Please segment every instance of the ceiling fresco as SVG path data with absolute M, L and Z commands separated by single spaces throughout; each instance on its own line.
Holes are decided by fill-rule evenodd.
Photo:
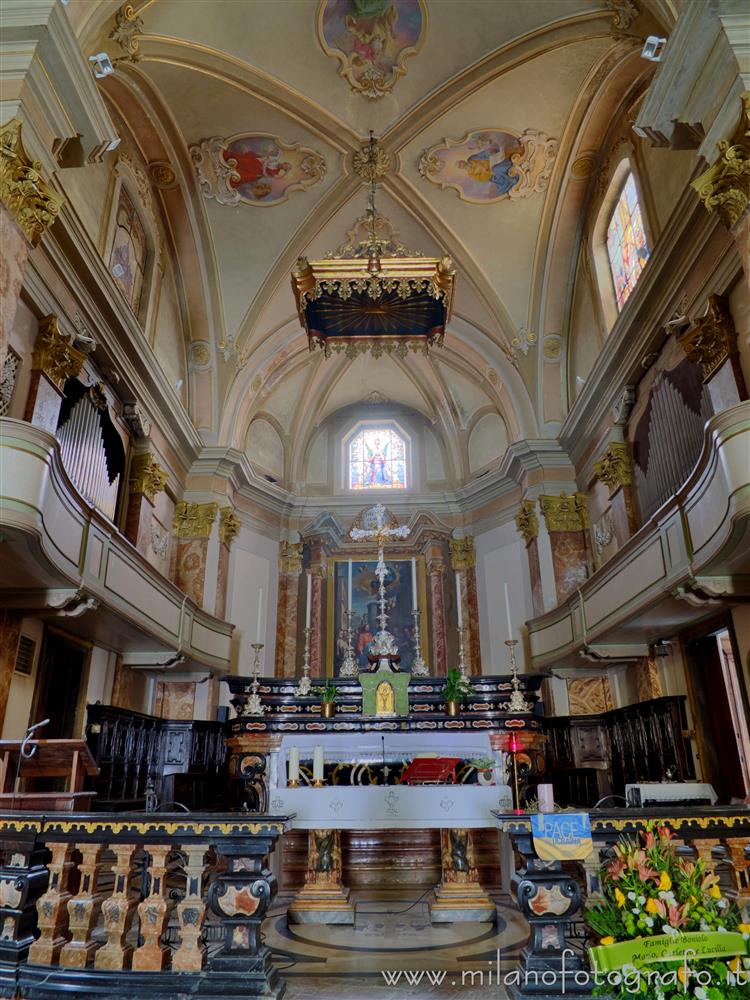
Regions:
M 101 85 L 143 151 L 144 159 L 176 179 L 166 188 L 153 185 L 174 241 L 172 250 L 182 271 L 202 276 L 185 284 L 186 325 L 191 341 L 201 341 L 199 368 L 212 382 L 211 425 L 198 427 L 212 442 L 242 442 L 255 413 L 264 405 L 266 374 L 273 369 L 274 409 L 297 413 L 289 427 L 302 454 L 329 404 L 383 391 L 396 405 L 420 409 L 434 418 L 437 435 L 460 438 L 482 411 L 494 410 L 507 425 L 510 439 L 551 434 L 564 417 L 565 394 L 544 389 L 548 345 L 560 342 L 571 250 L 577 223 L 571 195 L 586 183 L 572 167 L 607 135 L 610 109 L 596 110 L 609 78 L 635 80 L 648 69 L 638 55 L 639 39 L 659 24 L 653 12 L 664 0 L 640 0 L 625 26 L 610 0 L 527 0 L 523 3 L 460 0 L 287 0 L 280 4 L 251 0 L 137 0 L 125 29 L 117 0 L 70 0 L 67 10 L 87 52 L 109 51 L 117 60 L 116 72 Z M 431 257 L 451 256 L 457 273 L 452 319 L 446 326 L 444 343 L 429 356 L 398 360 L 311 356 L 290 289 L 290 276 L 300 255 L 316 260 L 360 240 L 368 190 L 354 165 L 371 129 L 385 155 L 376 199 L 383 239 Z M 398 370 L 398 392 L 386 384 Z M 200 294 L 207 302 L 201 311 L 193 305 Z

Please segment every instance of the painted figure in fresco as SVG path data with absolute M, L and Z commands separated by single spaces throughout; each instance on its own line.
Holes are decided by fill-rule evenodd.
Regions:
M 267 197 L 271 192 L 270 178 L 284 177 L 292 171 L 292 163 L 282 160 L 282 153 L 278 146 L 272 143 L 266 152 L 260 152 L 250 146 L 240 150 L 232 148 L 230 155 L 232 160 L 236 162 L 235 169 L 240 178 L 231 180 L 232 186 L 237 188 L 248 185 L 253 197 L 259 199 Z
M 514 166 L 510 157 L 511 153 L 517 152 L 517 148 L 507 149 L 498 143 L 496 139 L 480 135 L 470 142 L 469 147 L 478 147 L 476 152 L 471 154 L 468 159 L 457 161 L 456 166 L 460 169 L 465 170 L 470 178 L 477 183 L 487 184 L 494 187 L 493 196 L 505 194 L 519 182 L 520 176 L 510 176 L 510 170 Z
M 372 449 L 365 441 L 366 452 L 366 485 L 371 487 L 377 485 L 390 485 L 391 481 L 390 469 L 387 459 L 389 444 L 382 445 L 380 438 L 375 438 Z
M 366 68 L 378 64 L 387 58 L 394 59 L 394 54 L 389 52 L 389 46 L 392 46 L 395 38 L 394 27 L 398 14 L 396 4 L 390 0 L 351 0 L 352 12 L 345 17 L 346 30 L 353 36 L 353 47 L 352 64 L 360 68 Z

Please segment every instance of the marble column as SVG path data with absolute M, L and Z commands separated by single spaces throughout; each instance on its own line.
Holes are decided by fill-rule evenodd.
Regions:
M 427 583 L 429 608 L 428 621 L 423 624 L 423 628 L 428 626 L 430 630 L 429 636 L 431 657 L 430 671 L 433 676 L 445 676 L 447 670 L 446 620 L 445 607 L 444 580 L 446 569 L 444 554 L 444 537 L 431 537 L 427 539 L 424 551 L 427 574 Z
M 297 633 L 300 577 L 302 566 L 302 543 L 294 543 L 281 541 L 279 553 L 279 589 L 277 619 L 275 657 L 275 676 L 280 677 L 295 677 L 298 671 L 298 662 L 302 662 L 298 655 Z
M 750 92 L 746 91 L 739 96 L 739 120 L 732 135 L 726 140 L 718 144 L 719 154 L 714 164 L 692 183 L 706 209 L 717 213 L 721 221 L 731 231 L 738 249 L 746 280 L 750 280 Z
M 463 637 L 465 662 L 468 674 L 481 676 L 482 670 L 479 632 L 478 603 L 476 585 L 476 553 L 473 535 L 462 538 L 449 539 L 452 569 L 460 574 L 461 588 L 461 609 L 464 631 Z
M 688 360 L 701 366 L 704 380 L 714 413 L 718 413 L 737 404 L 747 398 L 747 391 L 740 364 L 736 329 L 726 300 L 717 295 L 710 295 L 704 315 L 695 320 L 689 328 L 678 338 Z
M 227 590 L 228 586 L 230 553 L 232 544 L 239 533 L 241 528 L 241 522 L 230 505 L 219 508 L 219 546 L 217 572 L 217 581 L 214 614 L 219 618 L 224 619 L 226 612 Z
M 150 451 L 135 454 L 131 463 L 128 502 L 124 532 L 126 536 L 145 557 L 151 543 L 152 515 L 156 496 L 166 488 L 167 476 Z
M 538 545 L 539 523 L 536 511 L 536 502 L 531 499 L 524 501 L 515 516 L 515 522 L 518 530 L 525 542 L 531 588 L 534 615 L 542 615 L 545 609 Z
M 589 521 L 585 495 L 580 493 L 569 495 L 562 493 L 558 496 L 543 495 L 539 497 L 540 506 L 549 535 L 556 591 L 558 603 L 562 602 L 588 578 L 591 565 L 591 555 L 588 537 Z
M 48 228 L 55 220 L 65 199 L 43 180 L 39 164 L 31 160 L 24 148 L 22 140 L 22 121 L 15 116 L 0 128 L 0 243 L 2 250 L 0 257 L 0 372 L 4 365 L 10 331 L 13 325 L 25 273 L 29 249 L 37 245 Z
M 594 466 L 597 477 L 608 487 L 609 493 L 613 529 L 618 549 L 622 547 L 637 529 L 637 520 L 635 512 L 635 504 L 633 467 L 630 445 L 624 441 L 612 441 L 600 460 Z
M 202 607 L 204 595 L 206 566 L 209 540 L 218 511 L 218 503 L 214 501 L 206 503 L 194 503 L 182 501 L 176 505 L 173 523 L 173 533 L 177 539 L 175 557 L 174 581 L 197 605 Z
M 66 381 L 80 373 L 86 358 L 84 353 L 75 349 L 60 329 L 57 316 L 50 315 L 39 321 L 38 333 L 32 357 L 30 383 L 27 398 L 25 420 L 53 434 L 56 432 Z
M 316 536 L 307 540 L 310 547 L 310 570 L 312 577 L 311 624 L 310 649 L 310 666 L 311 676 L 316 677 L 324 676 L 326 672 L 325 655 L 325 598 L 324 587 L 327 574 L 327 553 L 325 542 L 322 538 Z

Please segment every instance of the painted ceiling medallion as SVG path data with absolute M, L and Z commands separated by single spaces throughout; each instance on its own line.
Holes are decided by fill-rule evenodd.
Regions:
M 506 129 L 485 129 L 467 133 L 462 139 L 453 140 L 449 138 L 425 151 L 419 161 L 420 174 L 443 189 L 453 189 L 463 201 L 476 204 L 486 204 L 507 198 L 513 200 L 523 198 L 545 190 L 548 184 L 558 144 L 556 140 L 536 130 L 525 130 L 521 135 Z
M 323 178 L 326 171 L 325 161 L 319 153 L 298 143 L 286 144 L 279 137 L 266 133 L 242 133 L 228 138 L 212 137 L 189 147 L 191 158 L 196 169 L 200 186 L 206 199 L 214 198 L 222 205 L 246 204 L 261 206 L 283 203 L 294 191 L 305 190 Z
M 322 0 L 318 15 L 318 37 L 324 52 L 339 61 L 338 73 L 346 79 L 354 90 L 371 99 L 378 98 L 391 91 L 398 78 L 406 72 L 406 58 L 418 51 L 426 31 L 427 15 L 423 0 Z

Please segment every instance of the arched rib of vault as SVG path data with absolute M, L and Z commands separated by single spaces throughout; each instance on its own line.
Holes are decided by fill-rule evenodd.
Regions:
M 654 69 L 631 49 L 618 52 L 612 63 L 601 65 L 598 73 L 592 71 L 589 87 L 581 94 L 565 137 L 568 154 L 565 164 L 565 176 L 557 191 L 546 249 L 533 285 L 538 289 L 538 328 L 541 348 L 544 334 L 555 333 L 562 337 L 562 352 L 558 364 L 545 364 L 541 352 L 538 367 L 538 388 L 539 424 L 542 429 L 547 422 L 557 426 L 568 410 L 567 352 L 575 270 L 580 251 L 586 217 L 586 207 L 593 191 L 601 159 L 601 151 L 607 131 L 623 104 L 632 100 L 633 88 Z M 570 166 L 585 153 L 596 157 L 596 167 L 585 178 L 571 175 Z M 545 401 L 559 394 L 562 413 L 556 414 L 545 412 Z
M 146 161 L 165 160 L 172 165 L 179 182 L 174 189 L 158 190 L 163 216 L 170 236 L 188 344 L 194 340 L 206 340 L 212 354 L 210 369 L 205 375 L 210 379 L 212 399 L 211 408 L 213 433 L 218 429 L 217 354 L 215 345 L 224 327 L 222 302 L 218 287 L 218 273 L 208 221 L 184 138 L 168 107 L 154 88 L 150 79 L 135 66 L 126 65 L 121 72 L 102 81 L 105 98 L 111 100 L 127 124 Z M 151 127 L 144 129 L 144 112 Z M 194 400 L 191 392 L 191 414 Z

